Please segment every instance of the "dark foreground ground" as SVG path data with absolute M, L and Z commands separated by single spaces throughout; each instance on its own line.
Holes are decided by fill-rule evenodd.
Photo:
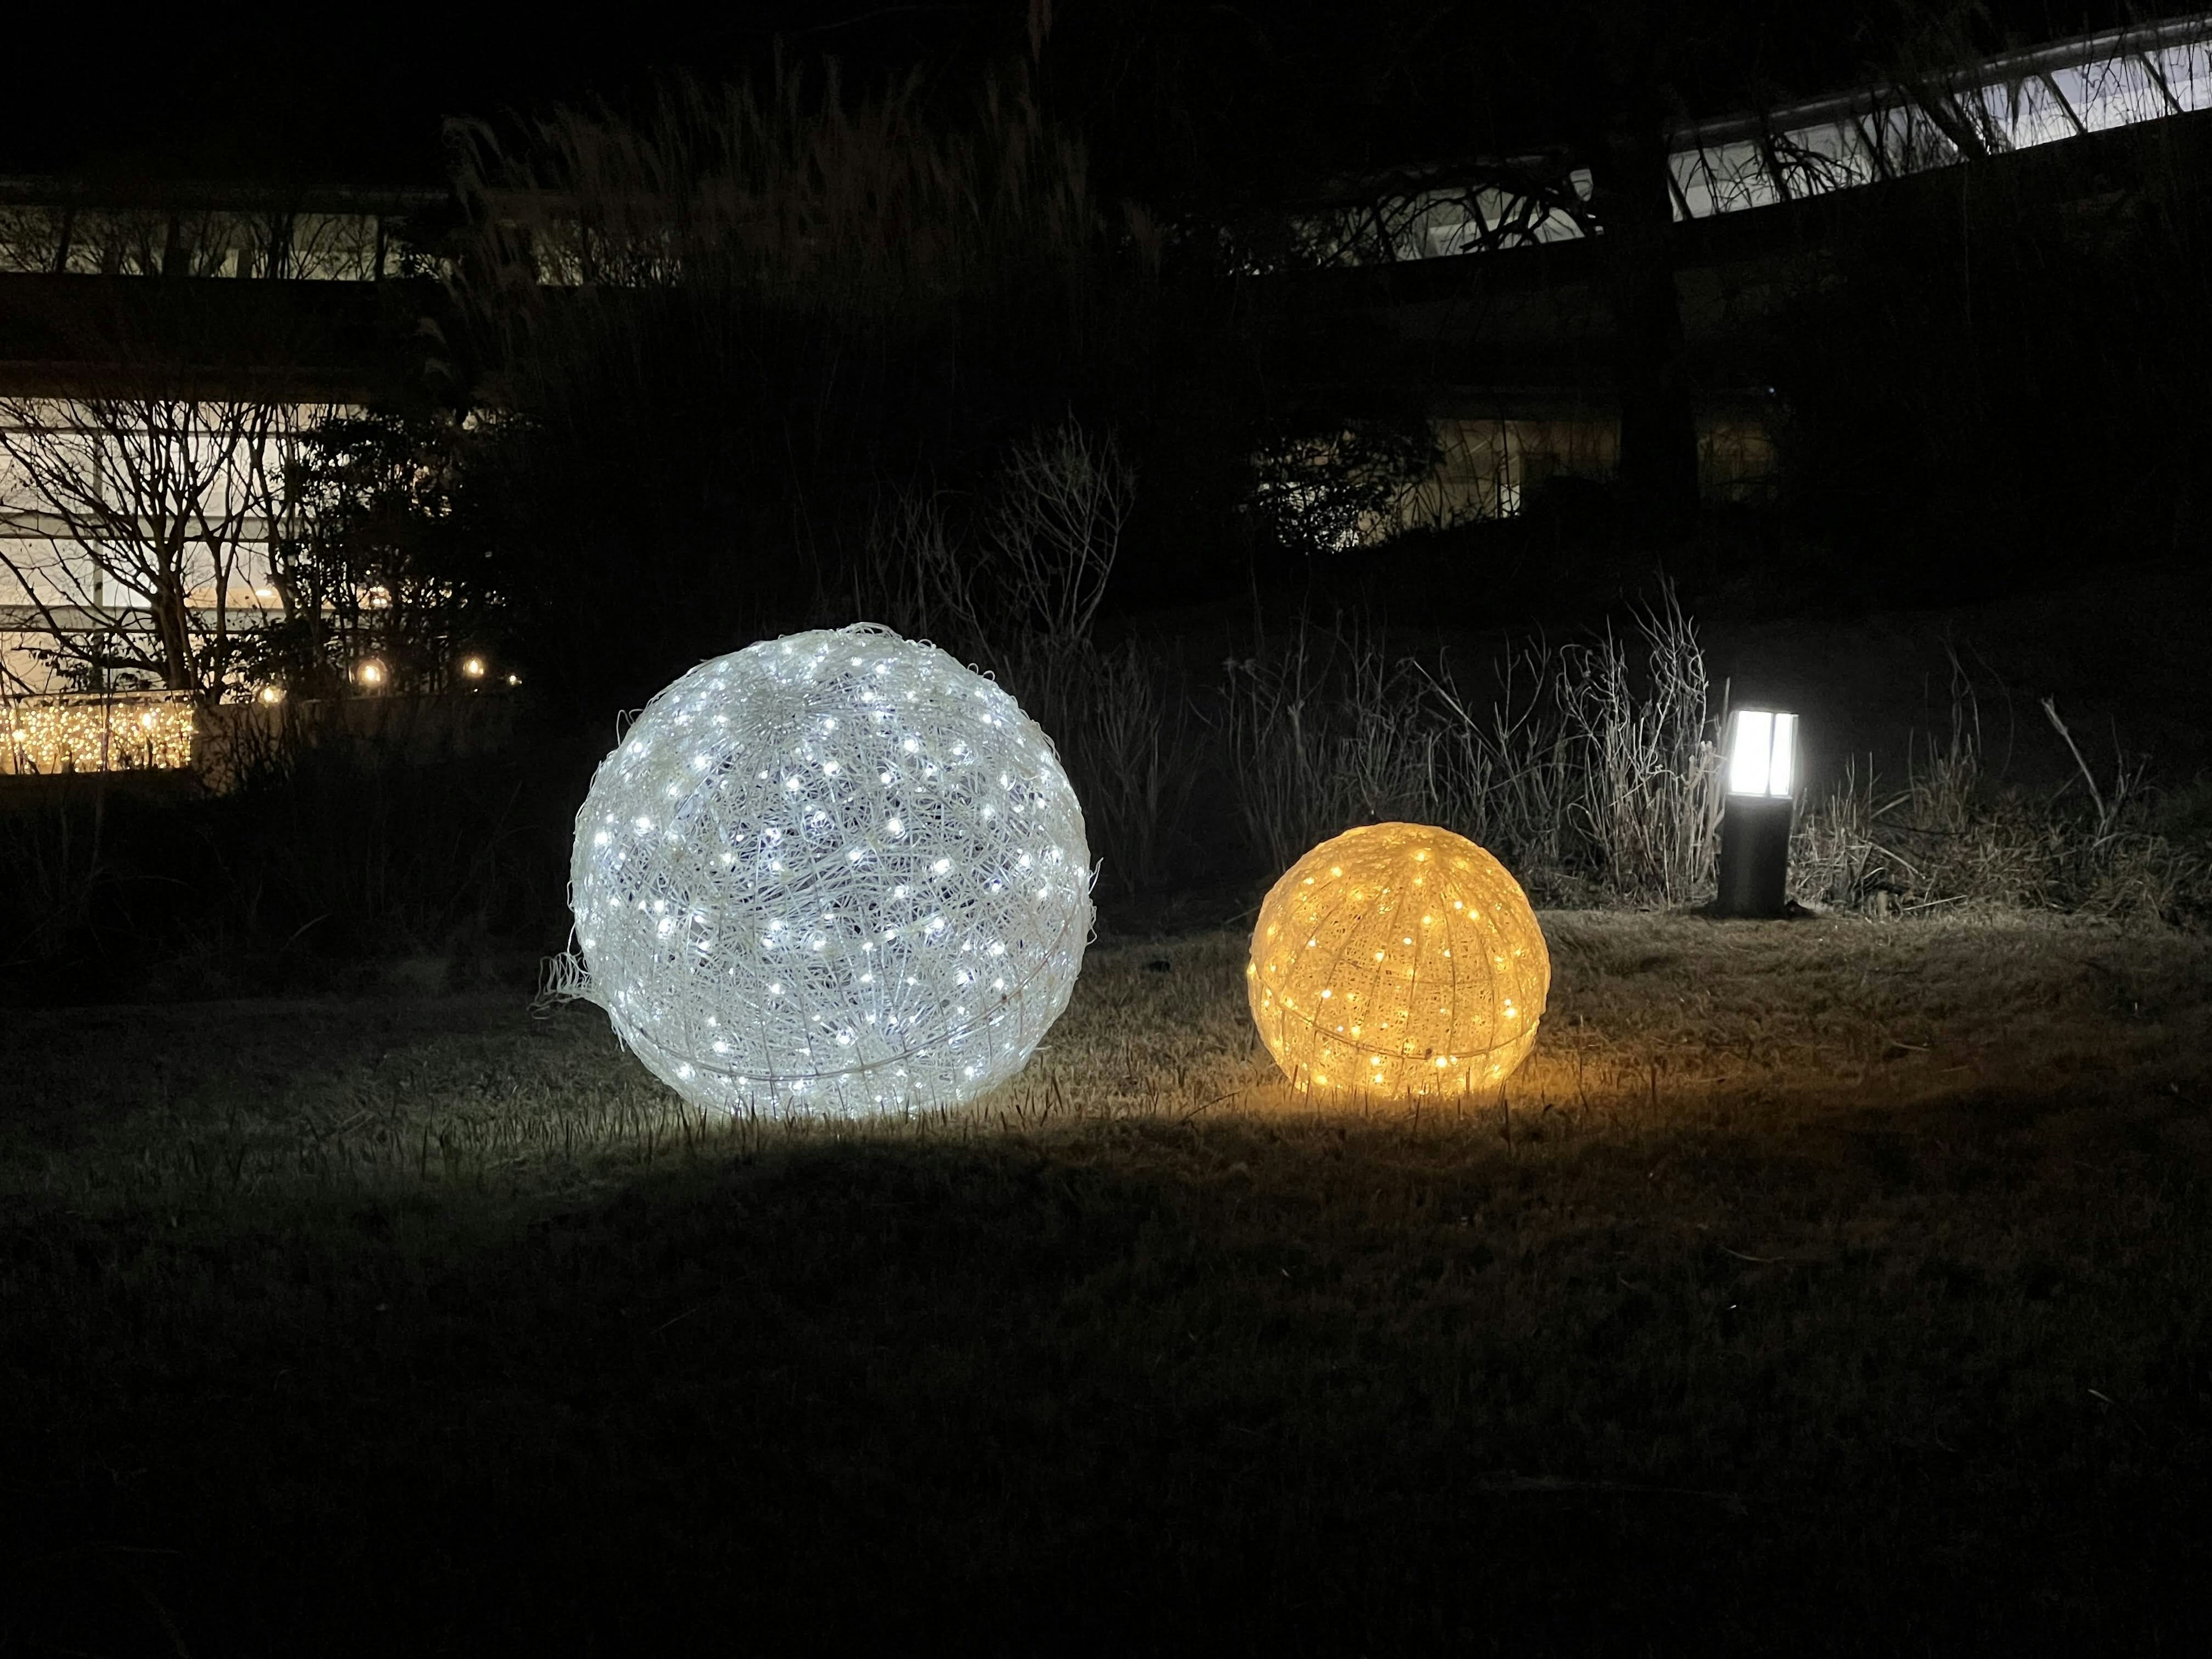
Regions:
M 0 1653 L 163 1655 L 918 1649 L 1317 1652 L 2205 1650 L 2212 1516 L 2212 943 L 2033 921 L 1717 926 L 1686 918 L 1551 915 L 1556 987 L 1540 1051 L 1505 1103 L 1444 1114 L 1306 1112 L 1285 1097 L 1248 1034 L 1233 939 L 1117 947 L 1095 955 L 1072 1012 L 1026 1078 L 970 1115 L 860 1130 L 701 1124 L 642 1078 L 589 1008 L 533 1021 L 514 1000 L 416 999 L 10 1012 L 0 1030 Z

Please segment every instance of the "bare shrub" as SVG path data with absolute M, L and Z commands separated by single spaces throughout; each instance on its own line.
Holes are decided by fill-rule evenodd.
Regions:
M 2057 908 L 2128 920 L 2196 923 L 2212 910 L 2212 869 L 2202 851 L 2157 831 L 2142 760 L 2115 750 L 2110 776 L 2103 781 L 2050 698 L 2042 701 L 2046 718 L 2074 762 L 2087 801 L 2070 800 L 2071 786 L 2039 802 L 1992 775 L 1987 768 L 1975 689 L 1954 655 L 1948 736 L 1911 744 L 1905 787 L 1887 793 L 1855 766 L 1802 817 L 1792 839 L 1792 889 L 1800 901 L 1887 915 L 1958 906 Z
M 1173 657 L 1134 639 L 1105 650 L 1087 641 L 1068 648 L 1034 639 L 1002 675 L 1058 747 L 1082 801 L 1092 851 L 1102 859 L 1101 881 L 1126 895 L 1165 885 L 1167 847 L 1182 820 L 1200 773 L 1204 731 L 1195 716 L 1181 665 Z
M 1863 771 L 1856 757 L 1846 762 L 1844 775 L 1800 814 L 1793 830 L 1790 866 L 1791 896 L 1799 902 L 1816 907 L 1885 909 L 1894 902 L 1891 855 L 1875 840 L 1875 823 L 1886 809 L 1875 799 L 1871 765 Z
M 910 638 L 927 639 L 958 654 L 975 655 L 988 632 L 976 599 L 976 562 L 948 521 L 947 505 L 940 491 L 895 492 L 879 503 L 863 535 L 863 556 L 854 568 L 854 611 L 860 617 L 880 620 Z
M 1195 784 L 1199 735 L 1179 665 L 1133 641 L 1102 649 L 1093 635 L 1135 496 L 1136 478 L 1111 431 L 1093 431 L 1072 416 L 1012 441 L 975 499 L 935 489 L 890 492 L 869 525 L 854 581 L 855 608 L 914 637 L 927 637 L 1001 680 L 1054 741 L 1076 785 L 1106 880 L 1126 892 L 1152 887 L 1159 880 L 1162 847 Z
M 1582 799 L 1573 806 L 1593 844 L 1599 878 L 1621 896 L 1678 905 L 1703 899 L 1712 892 L 1723 791 L 1720 758 L 1702 647 L 1669 586 L 1659 607 L 1638 616 L 1644 662 L 1641 678 L 1632 673 L 1627 650 L 1614 635 L 1564 656 L 1561 700 L 1571 740 L 1583 750 Z
M 996 667 L 1044 650 L 1079 650 L 1087 644 L 1114 570 L 1137 486 L 1134 471 L 1123 459 L 1115 433 L 1089 429 L 1071 416 L 1055 426 L 1034 430 L 1008 445 L 975 499 L 933 487 L 912 486 L 884 493 L 866 528 L 853 580 L 853 599 L 860 613 Z
M 1145 890 L 1161 884 L 1164 840 L 1182 815 L 1197 781 L 1195 732 L 1188 696 L 1173 665 L 1156 662 L 1135 640 L 1097 658 L 1089 706 L 1069 725 L 1073 765 L 1085 787 L 1084 801 L 1117 886 Z
M 1303 626 L 1279 653 L 1230 664 L 1227 732 L 1247 825 L 1255 847 L 1279 868 L 1318 841 L 1355 823 L 1401 817 L 1448 824 L 1495 850 L 1538 885 L 1594 885 L 1620 898 L 1675 905 L 1711 893 L 1721 797 L 1720 764 L 1702 648 L 1669 589 L 1657 607 L 1638 617 L 1638 650 L 1615 635 L 1556 649 L 1540 645 L 1507 655 L 1488 698 L 1464 689 L 1448 668 L 1391 659 L 1378 642 L 1344 629 L 1320 642 Z
M 1946 738 L 1911 739 L 1904 787 L 1886 792 L 1869 768 L 1863 780 L 1856 769 L 1801 817 L 1792 837 L 1793 890 L 1803 902 L 1905 912 L 1973 902 L 2007 906 L 2041 904 L 2050 898 L 2045 842 L 2050 828 L 2013 793 L 1998 789 L 1987 771 L 1978 705 L 1971 680 L 1954 655 L 1950 726 Z
M 1355 823 L 1420 816 L 1437 801 L 1445 734 L 1435 722 L 1418 718 L 1427 683 L 1411 662 L 1391 662 L 1378 640 L 1347 627 L 1321 636 L 1304 620 L 1281 648 L 1227 662 L 1224 734 L 1247 835 L 1272 868 L 1284 868 L 1318 842 Z
M 2212 867 L 2203 851 L 2179 844 L 2155 829 L 2155 809 L 2146 787 L 2148 762 L 2115 747 L 2110 781 L 2100 787 L 2096 772 L 2051 697 L 2040 701 L 2048 721 L 2073 758 L 2089 796 L 2094 820 L 2084 822 L 2079 814 L 2054 814 L 2051 840 L 2053 884 L 2069 908 L 2120 917 L 2184 921 L 2201 920 L 2212 905 Z
M 542 325 L 563 307 L 525 291 L 535 287 L 724 291 L 767 301 L 794 315 L 830 315 L 856 331 L 884 325 L 972 296 L 1003 297 L 1015 273 L 1030 275 L 1041 263 L 1081 259 L 1097 230 L 1081 142 L 1044 116 L 1018 64 L 1010 83 L 994 79 L 968 120 L 945 120 L 919 70 L 872 95 L 850 95 L 832 64 L 815 83 L 795 64 L 780 64 L 766 88 L 674 78 L 628 114 L 605 106 L 562 107 L 509 135 L 481 122 L 454 122 L 449 130 L 474 257 L 461 279 L 527 324 Z M 620 314 L 601 312 L 589 325 L 621 328 Z
M 107 849 L 107 778 L 94 773 L 77 788 L 74 779 L 39 805 L 0 814 L 0 920 L 4 920 L 9 944 L 0 957 L 0 971 L 34 963 L 89 927 L 94 898 L 110 872 Z
M 1579 787 L 1576 750 L 1558 708 L 1559 659 L 1553 648 L 1540 643 L 1507 655 L 1498 670 L 1498 688 L 1487 702 L 1462 692 L 1447 667 L 1440 665 L 1430 687 L 1451 734 L 1445 757 L 1445 817 L 1515 868 L 1554 880 L 1571 861 L 1571 807 Z
M 1003 459 L 985 530 L 993 571 L 1003 589 L 1002 605 L 1023 635 L 1065 643 L 1087 641 L 1116 561 L 1134 495 L 1134 474 L 1122 460 L 1114 433 L 1091 433 L 1071 416 L 1054 429 L 1036 431 L 1011 445 Z

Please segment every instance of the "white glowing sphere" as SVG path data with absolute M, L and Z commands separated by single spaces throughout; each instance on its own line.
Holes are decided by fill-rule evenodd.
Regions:
M 1092 922 L 1090 864 L 1081 809 L 1050 741 L 1006 691 L 937 648 L 872 626 L 790 635 L 699 665 L 653 698 L 598 770 L 577 819 L 570 895 L 587 995 L 647 1066 L 693 1103 L 723 1109 L 856 1115 L 959 1103 L 1018 1073 L 1069 999 Z

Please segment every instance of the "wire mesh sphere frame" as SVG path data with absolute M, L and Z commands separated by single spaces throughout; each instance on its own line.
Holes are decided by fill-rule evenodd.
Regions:
M 569 891 L 580 959 L 571 990 L 605 1007 L 617 1034 L 650 1071 L 694 1103 L 723 1109 L 854 1115 L 957 1104 L 1018 1073 L 1070 998 L 1092 923 L 1091 874 L 1080 805 L 1050 741 L 1004 690 L 934 647 L 863 625 L 788 635 L 701 664 L 654 697 L 598 769 L 578 817 Z
M 1312 848 L 1273 885 L 1259 910 L 1246 971 L 1250 1010 L 1265 1046 L 1299 1092 L 1330 1097 L 1459 1097 L 1499 1087 L 1533 1048 L 1550 984 L 1549 955 L 1534 911 L 1518 883 L 1492 855 L 1472 841 L 1437 827 L 1395 822 L 1353 829 Z

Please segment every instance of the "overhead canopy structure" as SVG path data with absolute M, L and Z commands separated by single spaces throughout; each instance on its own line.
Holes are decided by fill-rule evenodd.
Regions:
M 1815 197 L 2212 107 L 2212 12 L 2175 20 L 2087 34 L 1990 58 L 1959 71 L 1867 87 L 1812 100 L 1689 124 L 1670 134 L 1668 170 L 1677 222 Z M 1353 264 L 1419 260 L 1573 240 L 1595 233 L 1589 173 L 1553 156 L 1534 155 L 1441 169 L 1309 216 L 1302 223 L 1308 255 L 1321 264 Z

